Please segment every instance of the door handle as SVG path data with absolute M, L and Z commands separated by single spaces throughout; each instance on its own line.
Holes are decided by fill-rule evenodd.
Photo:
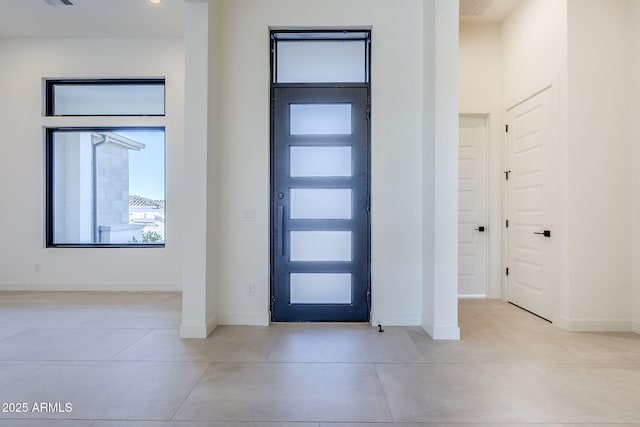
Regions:
M 480 226 L 474 230 L 481 232 L 485 232 L 485 226 Z
M 283 239 L 284 231 L 284 205 L 277 205 L 277 212 L 275 236 L 276 240 L 275 244 L 276 248 L 276 254 L 279 256 L 283 256 L 283 243 L 284 237 Z
M 545 230 L 542 232 L 534 232 L 533 234 L 539 235 L 543 235 L 545 237 L 551 237 L 551 231 L 549 230 Z

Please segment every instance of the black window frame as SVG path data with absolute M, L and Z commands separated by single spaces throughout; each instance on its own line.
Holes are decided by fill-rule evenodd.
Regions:
M 270 30 L 270 61 L 271 85 L 298 84 L 309 84 L 307 83 L 296 83 L 292 82 L 282 83 L 277 80 L 278 74 L 277 67 L 278 41 L 291 42 L 330 41 L 334 42 L 345 41 L 362 41 L 365 43 L 364 56 L 364 72 L 365 78 L 363 82 L 349 82 L 353 84 L 371 84 L 371 76 L 372 32 L 371 28 L 331 29 L 326 28 L 318 29 L 292 29 L 273 27 Z
M 276 292 L 276 249 L 278 242 L 274 236 L 276 232 L 275 223 L 278 218 L 274 194 L 276 186 L 275 170 L 277 166 L 274 160 L 277 146 L 275 142 L 276 134 L 275 126 L 276 100 L 275 94 L 277 89 L 324 89 L 367 88 L 366 103 L 367 141 L 366 157 L 367 167 L 366 187 L 367 191 L 366 245 L 367 251 L 365 255 L 367 281 L 366 304 L 365 310 L 367 319 L 371 320 L 371 217 L 370 208 L 371 186 L 371 126 L 370 122 L 372 81 L 372 32 L 372 28 L 328 29 L 292 29 L 272 27 L 270 31 L 269 47 L 270 51 L 270 99 L 271 103 L 270 132 L 270 267 L 270 306 L 271 320 L 275 322 L 277 301 Z M 364 56 L 365 78 L 363 82 L 282 83 L 277 80 L 277 65 L 278 41 L 295 42 L 326 41 L 361 41 L 365 41 Z M 305 321 L 301 317 L 287 321 Z M 336 317 L 332 313 L 330 321 L 335 321 Z M 354 321 L 352 318 L 346 321 Z
M 99 243 L 54 243 L 54 226 L 55 222 L 54 207 L 55 196 L 54 193 L 54 162 L 53 149 L 54 144 L 53 137 L 56 132 L 107 132 L 130 131 L 163 131 L 165 140 L 164 142 L 165 202 L 165 214 L 166 212 L 166 126 L 95 126 L 73 127 L 44 127 L 45 137 L 45 203 L 46 218 L 45 219 L 45 244 L 46 248 L 166 248 L 166 240 L 162 243 L 132 243 L 128 244 L 116 243 L 111 244 Z
M 45 116 L 50 117 L 162 117 L 166 116 L 166 83 L 165 78 L 104 78 L 100 79 L 45 79 Z M 118 86 L 135 85 L 137 86 L 144 85 L 154 86 L 162 84 L 164 92 L 163 107 L 163 114 L 55 114 L 55 87 L 60 86 L 86 85 L 107 86 L 113 85 Z

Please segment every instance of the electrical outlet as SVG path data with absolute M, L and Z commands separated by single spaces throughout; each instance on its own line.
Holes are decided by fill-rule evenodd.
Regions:
M 252 222 L 255 221 L 255 210 L 251 208 L 246 208 L 242 210 L 241 217 L 242 221 L 248 222 Z
M 39 273 L 41 272 L 41 264 L 39 263 L 35 263 L 34 266 L 34 272 Z
M 247 285 L 247 296 L 254 297 L 255 295 L 255 283 L 251 283 Z

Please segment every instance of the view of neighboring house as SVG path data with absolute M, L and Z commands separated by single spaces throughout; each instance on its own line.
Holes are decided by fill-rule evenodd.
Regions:
M 55 239 L 56 243 L 81 244 L 117 244 L 164 243 L 164 201 L 155 201 L 139 196 L 130 196 L 130 152 L 144 150 L 146 145 L 136 140 L 113 132 L 74 131 L 72 132 L 56 132 L 54 138 L 54 159 Z
M 154 200 L 137 195 L 129 195 L 129 223 L 142 227 L 142 243 L 156 243 L 164 241 L 165 223 L 165 200 Z

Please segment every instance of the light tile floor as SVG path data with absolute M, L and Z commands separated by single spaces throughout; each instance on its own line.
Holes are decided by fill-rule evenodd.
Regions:
M 526 425 L 571 426 L 640 425 L 640 336 L 629 333 L 567 333 L 534 316 L 500 300 L 461 300 L 460 307 L 461 342 L 434 342 L 418 327 L 386 327 L 384 332 L 363 324 L 278 324 L 267 327 L 219 327 L 208 340 L 179 339 L 181 295 L 173 293 L 37 293 L 4 292 L 0 294 L 0 402 L 5 410 L 16 409 L 8 404 L 27 403 L 27 413 L 0 412 L 0 427 L 316 427 L 521 426 Z M 72 404 L 72 412 L 34 411 L 34 403 Z

